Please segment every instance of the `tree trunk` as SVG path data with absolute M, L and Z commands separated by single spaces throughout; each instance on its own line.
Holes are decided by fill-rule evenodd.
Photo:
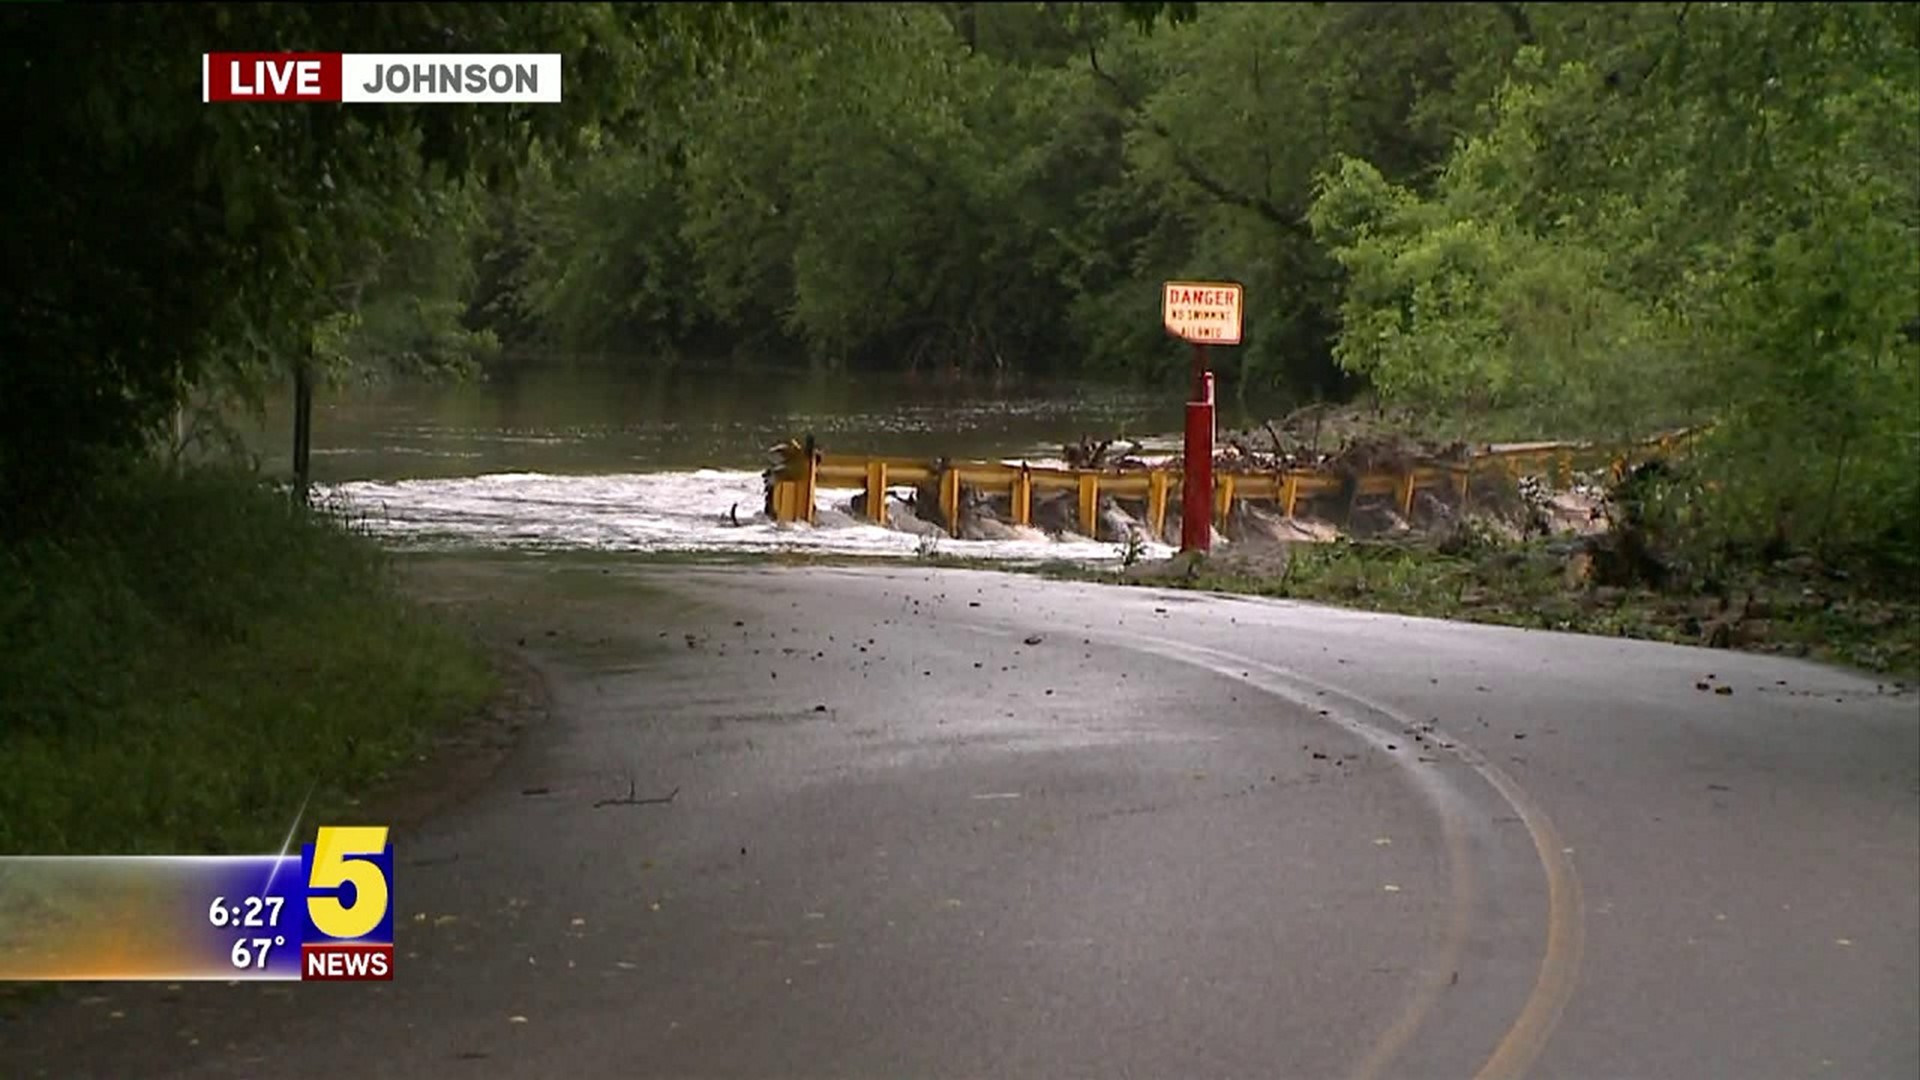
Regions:
M 295 496 L 302 505 L 308 504 L 310 493 L 310 467 L 312 384 L 310 363 L 304 359 L 295 367 L 295 413 L 294 420 L 293 465 Z

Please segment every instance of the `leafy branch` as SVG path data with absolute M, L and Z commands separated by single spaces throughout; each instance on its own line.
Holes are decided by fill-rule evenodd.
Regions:
M 1087 51 L 1090 70 L 1147 129 L 1165 142 L 1173 161 L 1189 181 L 1222 203 L 1251 211 L 1297 238 L 1311 240 L 1311 231 L 1300 215 L 1289 213 L 1269 199 L 1236 190 L 1207 171 L 1185 151 L 1171 130 L 1152 116 L 1144 104 L 1128 89 L 1123 81 L 1100 66 L 1097 43 L 1088 42 Z

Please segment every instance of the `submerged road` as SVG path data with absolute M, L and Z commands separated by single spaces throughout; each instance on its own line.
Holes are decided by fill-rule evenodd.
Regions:
M 965 571 L 647 567 L 605 561 L 506 560 L 431 567 L 435 590 L 470 597 L 519 634 L 550 688 L 552 711 L 473 798 L 396 839 L 399 963 L 391 985 L 100 987 L 92 998 L 48 1004 L 0 1027 L 0 1075 L 11 1077 L 588 1077 L 1483 1078 L 1902 1077 L 1920 1074 L 1920 702 L 1909 692 L 1806 662 L 1141 589 L 1113 589 Z

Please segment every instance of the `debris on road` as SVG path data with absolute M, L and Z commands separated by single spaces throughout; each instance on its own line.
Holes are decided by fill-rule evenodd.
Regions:
M 670 804 L 677 796 L 679 788 L 675 788 L 665 796 L 649 797 L 637 797 L 634 783 L 630 781 L 629 793 L 625 797 L 602 799 L 593 804 L 595 808 L 619 805 L 657 805 Z

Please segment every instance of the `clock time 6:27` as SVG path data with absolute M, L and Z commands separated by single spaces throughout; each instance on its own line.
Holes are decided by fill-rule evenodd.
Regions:
M 208 918 L 211 925 L 217 928 L 235 926 L 251 928 L 266 927 L 277 927 L 284 898 L 276 896 L 248 896 L 233 904 L 229 904 L 225 896 L 217 896 L 212 901 L 208 911 Z

